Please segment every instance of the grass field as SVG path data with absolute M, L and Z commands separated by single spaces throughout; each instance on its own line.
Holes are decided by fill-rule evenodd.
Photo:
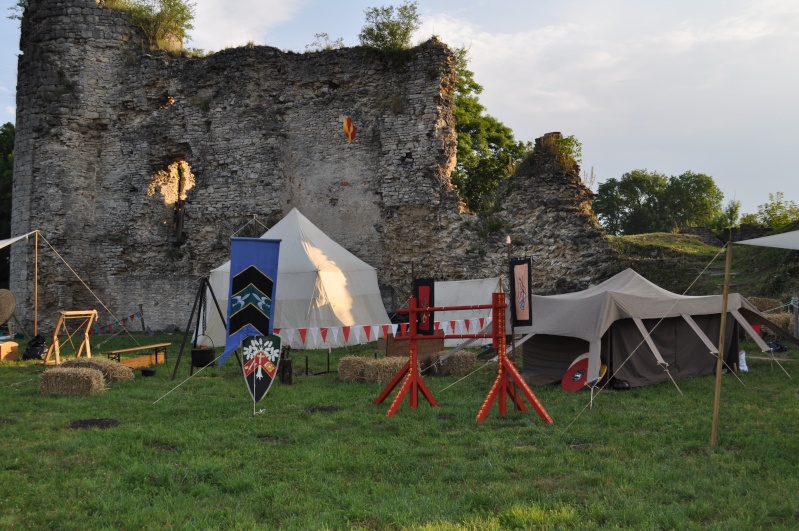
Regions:
M 0 528 L 47 528 L 386 529 L 794 529 L 799 518 L 799 373 L 796 362 L 783 363 L 792 380 L 773 362 L 755 360 L 750 353 L 748 374 L 723 376 L 718 444 L 710 449 L 714 377 L 678 380 L 682 395 L 670 384 L 597 394 L 590 409 L 590 392 L 568 393 L 555 386 L 533 389 L 556 423 L 548 426 L 533 413 L 498 416 L 496 406 L 482 425 L 474 419 L 497 373 L 491 362 L 460 382 L 457 377 L 425 377 L 440 406 L 432 409 L 424 400 L 416 411 L 405 402 L 395 417 L 385 416 L 389 404 L 373 405 L 382 385 L 340 383 L 335 373 L 297 377 L 295 385 L 274 385 L 255 413 L 234 359 L 220 369 L 205 369 L 188 380 L 188 361 L 182 362 L 177 380 L 171 381 L 171 366 L 158 365 L 156 376 L 111 384 L 104 393 L 79 397 L 44 397 L 38 391 L 38 378 L 44 367 L 33 362 L 0 362 Z M 327 352 L 293 352 L 295 368 L 308 356 L 312 373 L 325 370 Z M 73 421 L 114 418 L 119 424 L 109 428 L 72 429 Z M 374 345 L 359 347 L 358 354 L 373 356 Z M 180 336 L 151 338 L 180 344 Z M 333 370 L 343 351 L 335 350 L 332 357 Z

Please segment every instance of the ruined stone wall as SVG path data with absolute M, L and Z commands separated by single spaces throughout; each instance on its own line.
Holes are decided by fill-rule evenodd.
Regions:
M 31 0 L 23 20 L 18 78 L 12 233 L 40 229 L 46 242 L 39 247 L 40 320 L 53 322 L 59 309 L 99 309 L 102 322 L 134 313 L 142 303 L 150 327 L 185 326 L 200 278 L 228 258 L 230 236 L 246 225 L 257 236 L 295 206 L 345 248 L 377 268 L 380 283 L 400 304 L 408 294 L 412 266 L 416 275 L 453 279 L 497 274 L 505 270 L 505 227 L 518 243 L 513 252 L 536 257 L 536 290 L 548 292 L 603 276 L 603 269 L 587 268 L 608 250 L 590 209 L 590 192 L 579 183 L 579 169 L 564 173 L 553 166 L 556 155 L 540 150 L 534 172 L 513 178 L 516 187 L 496 221 L 499 231 L 487 231 L 484 222 L 465 212 L 448 178 L 455 162 L 456 140 L 452 115 L 454 60 L 447 46 L 434 39 L 405 54 L 387 55 L 361 48 L 296 54 L 262 46 L 231 49 L 203 58 L 186 58 L 146 49 L 143 37 L 123 13 L 101 7 L 93 0 Z M 175 209 L 158 194 L 146 194 L 153 174 L 182 159 L 189 163 L 196 179 L 183 204 L 182 226 L 175 232 Z M 32 300 L 33 252 L 30 245 L 12 249 L 11 288 L 21 302 Z M 348 144 L 341 128 L 343 116 L 351 116 L 358 130 L 355 140 Z M 17 313 L 29 323 L 31 309 L 23 302 Z

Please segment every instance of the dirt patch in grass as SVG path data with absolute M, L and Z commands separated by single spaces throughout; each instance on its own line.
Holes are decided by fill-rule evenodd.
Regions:
M 116 419 L 106 418 L 98 418 L 94 419 L 82 419 L 73 421 L 69 424 L 70 429 L 83 429 L 94 428 L 105 429 L 117 426 L 120 422 Z
M 317 406 L 312 406 L 308 407 L 306 411 L 313 413 L 316 412 L 326 412 L 330 413 L 340 411 L 340 407 L 332 405 L 319 405 Z
M 175 445 L 164 443 L 156 443 L 154 446 L 155 449 L 159 451 L 166 452 L 173 452 L 178 450 L 178 447 Z
M 275 444 L 286 444 L 290 442 L 288 438 L 268 436 L 264 435 L 265 436 L 258 436 L 259 441 L 264 443 Z
M 454 420 L 455 418 L 455 416 L 451 414 L 439 414 L 437 418 L 440 420 Z

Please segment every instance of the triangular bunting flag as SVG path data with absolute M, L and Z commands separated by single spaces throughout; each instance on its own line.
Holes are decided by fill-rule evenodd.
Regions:
M 317 346 L 318 344 L 319 328 L 317 327 L 312 327 L 310 328 L 314 342 L 314 346 Z
M 452 320 L 448 322 L 452 331 L 451 334 L 456 334 L 456 321 Z
M 383 337 L 387 339 L 389 334 L 390 325 L 386 324 L 384 325 L 382 325 Z
M 367 325 L 364 325 L 363 327 L 367 342 L 371 341 L 370 340 L 371 327 Z
M 462 335 L 465 334 L 464 325 L 464 321 L 462 320 L 457 320 L 458 332 L 458 333 Z
M 471 319 L 467 319 L 465 320 L 464 321 L 465 326 L 467 333 L 470 329 L 470 325 Z
M 395 338 L 397 334 L 398 324 L 391 324 L 391 325 L 392 334 Z
M 338 340 L 339 328 L 337 327 L 333 327 L 335 328 L 331 328 L 331 329 L 333 333 L 333 343 L 336 345 L 338 345 Z
M 279 328 L 273 328 L 273 331 L 275 335 L 280 334 L 281 329 Z
M 482 330 L 486 327 L 485 318 L 480 317 L 482 318 L 479 318 L 479 322 L 480 330 Z
M 295 336 L 295 329 L 287 329 L 285 331 L 287 335 L 289 346 L 292 344 Z
M 301 340 L 301 344 L 305 345 L 307 333 L 307 328 L 299 328 L 298 330 Z
M 345 344 L 349 342 L 349 338 L 350 328 L 349 326 L 343 326 L 342 329 Z
M 373 325 L 371 327 L 372 331 L 372 335 L 376 341 L 379 337 L 379 329 L 380 329 L 379 325 Z
M 323 344 L 324 343 L 327 341 L 328 328 L 326 327 L 325 327 L 320 328 L 320 330 Z
M 403 336 L 407 335 L 408 329 L 408 323 L 401 323 L 400 325 L 401 331 L 401 335 Z
M 355 327 L 351 327 L 351 328 L 355 335 L 355 338 L 356 344 L 360 344 L 360 339 L 361 327 L 359 326 L 353 326 Z
M 440 328 L 441 322 L 437 321 L 435 321 L 434 324 L 434 329 L 437 334 Z

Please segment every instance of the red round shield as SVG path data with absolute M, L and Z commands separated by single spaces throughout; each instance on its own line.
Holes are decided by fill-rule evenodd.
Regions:
M 567 391 L 574 392 L 581 390 L 586 386 L 588 381 L 587 377 L 588 369 L 588 354 L 586 353 L 576 358 L 572 363 L 562 379 L 562 388 Z

